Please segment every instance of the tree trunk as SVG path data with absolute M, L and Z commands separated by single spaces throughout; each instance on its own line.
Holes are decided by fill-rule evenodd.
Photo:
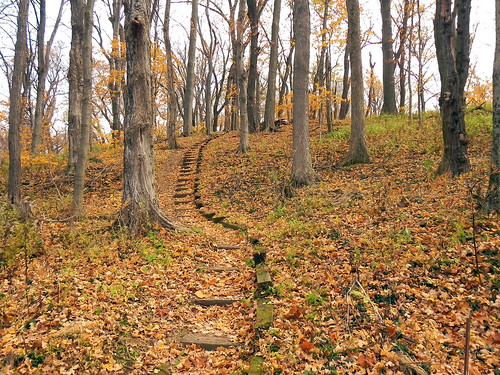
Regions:
M 247 107 L 246 78 L 244 66 L 243 62 L 244 50 L 243 35 L 244 37 L 244 21 L 246 9 L 246 3 L 244 0 L 240 0 L 236 28 L 237 37 L 236 38 L 236 73 L 238 85 L 238 95 L 240 119 L 240 140 L 238 148 L 236 152 L 240 154 L 245 154 L 249 149 L 249 129 Z
M 403 14 L 402 25 L 399 33 L 400 38 L 398 52 L 396 53 L 396 57 L 398 61 L 399 73 L 400 96 L 399 109 L 400 114 L 404 112 L 406 105 L 406 70 L 405 66 L 406 62 L 406 44 L 408 37 L 408 22 L 410 14 L 410 5 L 409 0 L 404 0 L 403 5 Z M 411 54 L 411 50 L 412 49 L 408 48 L 408 60 L 410 60 Z M 408 70 L 408 76 L 410 76 L 410 70 Z
M 68 171 L 74 170 L 77 160 L 77 152 L 81 134 L 82 110 L 83 82 L 83 59 L 82 55 L 84 27 L 84 0 L 70 0 L 71 8 L 71 27 L 72 35 L 70 51 L 70 57 L 68 73 L 68 84 L 69 88 L 68 93 L 69 98 L 68 113 L 68 143 L 69 147 L 68 154 Z
M 186 84 L 183 107 L 184 107 L 183 130 L 183 135 L 186 136 L 191 135 L 193 128 L 192 124 L 193 120 L 193 101 L 194 79 L 194 72 L 196 52 L 197 31 L 198 17 L 198 0 L 192 0 L 192 11 L 190 25 L 190 31 L 188 55 L 188 59 L 186 77 Z
M 285 99 L 285 96 L 288 91 L 287 85 L 288 77 L 290 76 L 292 68 L 292 59 L 294 55 L 295 45 L 296 44 L 292 43 L 291 44 L 290 50 L 285 63 L 285 72 L 284 72 L 279 93 L 279 103 L 280 109 L 278 113 L 278 118 L 283 118 L 285 112 L 283 108 Z
M 393 114 L 397 113 L 395 94 L 394 74 L 395 66 L 393 47 L 391 8 L 391 0 L 380 0 L 382 20 L 382 43 L 383 65 L 383 95 L 384 97 L 382 109 L 382 114 Z
M 112 123 L 113 137 L 119 139 L 120 135 L 123 130 L 123 124 L 121 120 L 122 111 L 121 102 L 123 82 L 123 76 L 121 72 L 125 71 L 124 56 L 124 52 L 122 49 L 121 42 L 123 42 L 123 30 L 120 23 L 120 19 L 122 0 L 113 0 L 112 9 L 112 13 L 110 20 L 112 24 L 113 34 L 112 55 L 110 61 L 110 67 L 111 77 L 109 85 L 109 89 L 111 93 L 112 117 Z
M 271 39 L 269 67 L 267 85 L 267 89 L 265 107 L 264 122 L 263 131 L 269 131 L 274 124 L 276 111 L 276 80 L 278 61 L 278 46 L 279 26 L 281 10 L 281 0 L 274 0 L 273 17 L 272 22 Z
M 294 59 L 293 100 L 293 157 L 291 178 L 294 186 L 301 186 L 308 185 L 318 180 L 318 178 L 312 166 L 310 151 L 309 128 L 309 118 L 308 114 L 309 104 L 308 97 L 310 46 L 310 13 L 308 0 L 295 0 L 293 12 L 293 26 L 295 43 L 296 47 Z
M 10 93 L 9 126 L 8 142 L 9 146 L 9 167 L 8 196 L 10 203 L 16 206 L 20 205 L 21 196 L 20 191 L 21 163 L 20 129 L 22 121 L 22 89 L 24 73 L 26 68 L 26 44 L 27 30 L 28 10 L 29 0 L 20 0 L 19 4 L 17 20 L 17 32 L 15 48 L 14 65 L 12 75 L 12 80 Z
M 257 113 L 258 109 L 257 98 L 257 81 L 258 79 L 257 64 L 259 53 L 258 41 L 259 35 L 258 26 L 259 28 L 259 19 L 257 5 L 257 0 L 247 0 L 248 14 L 250 22 L 250 61 L 248 73 L 247 94 L 247 108 L 249 132 L 252 133 L 256 133 L 259 129 L 259 117 Z
M 362 63 L 361 50 L 360 25 L 359 0 L 347 0 L 348 24 L 348 33 L 351 67 L 351 79 L 352 83 L 351 104 L 352 108 L 351 113 L 351 131 L 348 153 L 342 164 L 367 163 L 371 161 L 367 149 L 365 137 L 364 96 Z
M 32 138 L 31 151 L 36 154 L 42 142 L 42 127 L 45 113 L 46 99 L 46 79 L 49 67 L 50 61 L 51 48 L 62 16 L 63 9 L 65 4 L 65 0 L 62 0 L 60 4 L 58 14 L 50 37 L 46 45 L 45 44 L 46 6 L 45 0 L 40 0 L 40 8 L 39 23 L 37 31 L 38 64 L 37 71 L 37 79 L 38 77 L 34 120 L 32 132 Z
M 485 201 L 485 209 L 488 211 L 495 211 L 500 214 L 500 0 L 495 0 L 496 28 L 496 41 L 493 71 L 493 120 L 492 143 L 491 168 L 488 191 L 487 197 Z
M 77 218 L 83 216 L 83 201 L 85 177 L 85 172 L 89 147 L 89 143 L 91 128 L 92 113 L 91 109 L 92 89 L 92 42 L 93 14 L 94 0 L 87 0 L 84 12 L 84 30 L 82 54 L 83 70 L 83 86 L 82 101 L 81 105 L 82 109 L 82 116 L 81 131 L 77 156 L 77 162 L 75 166 L 75 175 L 73 196 L 72 211 L 73 215 Z
M 342 97 L 339 114 L 339 120 L 343 120 L 346 118 L 349 111 L 350 104 L 349 99 L 350 79 L 350 68 L 349 47 L 349 38 L 347 37 L 344 55 L 344 62 L 343 83 L 341 99 Z
M 332 79 L 332 70 L 330 52 L 328 50 L 326 58 L 326 73 L 325 80 L 326 78 L 326 83 L 325 87 L 328 94 L 326 102 L 326 115 L 327 129 L 328 133 L 333 132 L 333 113 L 332 109 L 333 105 L 332 100 L 332 87 L 331 83 Z
M 143 228 L 148 226 L 153 222 L 159 222 L 162 226 L 173 229 L 177 228 L 160 210 L 157 200 L 154 179 L 153 148 L 153 136 L 152 129 L 153 119 L 151 89 L 152 81 L 150 47 L 150 18 L 151 0 L 126 0 L 125 5 L 125 30 L 127 65 L 127 88 L 128 104 L 126 108 L 126 116 L 124 136 L 124 149 L 123 196 L 122 201 L 124 206 L 120 213 L 120 222 L 129 227 L 132 234 L 138 234 Z
M 465 127 L 464 112 L 465 101 L 464 96 L 464 88 L 468 77 L 469 61 L 469 50 L 470 36 L 469 31 L 471 0 L 457 0 L 452 13 L 452 0 L 436 0 L 436 13 L 434 23 L 436 49 L 441 82 L 441 91 L 439 102 L 442 119 L 442 126 L 444 145 L 444 150 L 442 159 L 438 169 L 439 174 L 450 172 L 455 176 L 470 171 L 470 164 L 467 154 L 467 145 L 468 141 Z
M 165 9 L 163 30 L 164 36 L 166 60 L 167 88 L 168 94 L 168 100 L 167 104 L 168 108 L 167 129 L 167 140 L 169 149 L 174 149 L 178 148 L 176 128 L 176 98 L 174 82 L 175 80 L 175 76 L 173 64 L 173 56 L 170 38 L 170 14 L 171 0 L 166 0 Z

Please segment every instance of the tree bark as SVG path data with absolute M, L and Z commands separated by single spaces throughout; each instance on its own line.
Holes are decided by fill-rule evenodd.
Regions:
M 40 8 L 39 23 L 37 31 L 38 64 L 37 71 L 37 79 L 38 77 L 34 120 L 32 132 L 32 138 L 31 151 L 36 154 L 42 142 L 42 126 L 44 118 L 44 109 L 46 102 L 46 79 L 50 62 L 51 48 L 62 16 L 62 12 L 65 4 L 64 0 L 61 1 L 58 13 L 54 27 L 50 37 L 46 45 L 45 44 L 46 6 L 45 0 L 40 0 Z
M 82 117 L 81 130 L 78 150 L 77 155 L 77 162 L 75 166 L 75 175 L 73 196 L 72 209 L 73 214 L 76 218 L 83 216 L 83 202 L 85 179 L 85 172 L 89 147 L 89 142 L 91 129 L 92 113 L 91 109 L 92 89 L 92 40 L 93 18 L 93 9 L 95 0 L 87 0 L 84 10 L 84 30 L 82 54 L 83 89 L 81 106 L 82 108 Z
M 490 212 L 493 211 L 500 213 L 500 0 L 495 0 L 496 37 L 496 41 L 493 70 L 493 122 L 492 141 L 491 164 L 491 169 L 489 181 L 488 193 L 485 202 L 485 209 Z
M 311 184 L 319 179 L 312 166 L 310 151 L 309 128 L 309 115 L 308 117 L 309 103 L 308 97 L 310 46 L 310 13 L 308 0 L 294 0 L 293 23 L 294 36 L 296 48 L 294 58 L 293 99 L 293 155 L 291 179 L 293 185 L 298 187 Z
M 236 152 L 240 154 L 245 154 L 249 149 L 249 128 L 247 108 L 246 77 L 243 61 L 244 49 L 243 37 L 244 33 L 244 21 L 246 10 L 246 3 L 244 0 L 240 0 L 239 5 L 236 27 L 236 31 L 237 35 L 235 44 L 236 48 L 236 54 L 235 58 L 236 68 L 236 73 L 238 85 L 238 94 L 240 118 L 240 139 L 237 151 Z
M 168 108 L 167 129 L 167 141 L 169 150 L 178 148 L 176 126 L 176 96 L 174 83 L 175 79 L 175 76 L 173 64 L 173 56 L 170 37 L 170 16 L 171 0 L 166 0 L 164 18 L 164 24 L 163 28 L 165 48 L 166 60 L 167 87 L 168 95 L 168 100 L 167 104 Z
M 68 171 L 74 170 L 77 160 L 77 151 L 81 133 L 82 111 L 83 81 L 83 59 L 82 54 L 83 46 L 84 24 L 84 0 L 70 0 L 71 10 L 71 27 L 72 35 L 70 51 L 70 57 L 68 73 L 68 99 L 69 103 L 68 110 L 68 143 L 69 147 L 68 154 Z
M 258 41 L 259 35 L 259 18 L 257 6 L 257 0 L 247 0 L 248 15 L 250 22 L 250 61 L 248 73 L 247 94 L 247 109 L 249 129 L 249 133 L 256 133 L 260 129 L 259 119 L 257 97 L 257 83 L 258 77 L 257 64 L 259 53 Z
M 127 88 L 128 104 L 126 108 L 126 116 L 124 136 L 123 208 L 120 213 L 119 219 L 121 223 L 127 226 L 133 235 L 138 233 L 153 222 L 159 222 L 162 226 L 173 229 L 178 228 L 160 211 L 156 196 L 156 191 L 154 182 L 153 137 L 152 129 L 153 119 L 151 89 L 152 81 L 150 47 L 150 18 L 151 0 L 126 0 L 125 5 L 125 31 L 127 63 Z
M 274 0 L 273 16 L 272 21 L 271 40 L 267 86 L 266 100 L 265 105 L 264 122 L 263 131 L 269 131 L 274 124 L 276 112 L 276 80 L 278 61 L 278 46 L 279 26 L 281 10 L 281 0 Z
M 359 0 L 347 0 L 348 24 L 348 33 L 351 67 L 351 79 L 352 83 L 351 104 L 352 108 L 351 113 L 351 130 L 348 153 L 342 164 L 369 163 L 370 159 L 367 149 L 365 135 L 364 96 L 362 63 L 361 50 L 360 25 Z
M 341 97 L 342 99 L 339 112 L 339 120 L 343 120 L 346 118 L 349 111 L 350 104 L 349 97 L 349 92 L 351 83 L 350 80 L 350 69 L 349 46 L 349 38 L 347 37 L 344 55 L 344 62 L 343 60 L 344 65 L 343 80 L 342 92 Z
M 10 93 L 9 126 L 8 142 L 9 146 L 9 167 L 8 196 L 10 203 L 16 206 L 20 205 L 21 196 L 20 189 L 21 167 L 21 156 L 20 129 L 22 121 L 22 89 L 24 74 L 26 67 L 26 46 L 28 11 L 29 0 L 20 0 L 19 4 L 17 20 L 17 31 L 15 48 L 14 65 L 12 75 L 12 80 Z
M 186 84 L 183 107 L 184 107 L 183 122 L 183 135 L 187 136 L 191 134 L 193 130 L 193 101 L 194 79 L 194 71 L 196 52 L 197 33 L 198 15 L 198 0 L 192 0 L 192 9 L 190 25 L 190 31 L 188 55 L 188 59 L 186 77 Z
M 437 0 L 434 27 L 436 49 L 441 82 L 441 91 L 439 102 L 442 119 L 442 128 L 444 144 L 444 150 L 442 159 L 438 169 L 439 174 L 450 172 L 455 176 L 470 171 L 470 164 L 467 154 L 468 139 L 465 127 L 464 110 L 465 101 L 464 96 L 464 88 L 468 77 L 469 61 L 469 51 L 470 35 L 469 31 L 471 0 L 457 0 L 452 13 L 452 0 Z
M 391 8 L 391 0 L 380 0 L 382 20 L 382 43 L 383 65 L 383 93 L 384 97 L 382 109 L 382 114 L 393 114 L 397 113 L 395 94 L 394 74 L 395 68 L 395 63 L 393 50 L 393 46 Z

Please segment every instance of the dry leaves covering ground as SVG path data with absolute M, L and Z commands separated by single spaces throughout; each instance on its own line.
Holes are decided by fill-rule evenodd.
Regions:
M 243 157 L 232 154 L 236 143 L 235 135 L 229 134 L 212 142 L 204 160 L 202 193 L 206 206 L 249 228 L 249 235 L 259 238 L 267 250 L 267 261 L 272 270 L 275 284 L 269 293 L 276 307 L 275 324 L 259 342 L 268 373 L 301 374 L 357 373 L 378 374 L 412 373 L 463 374 L 466 318 L 471 314 L 471 374 L 500 374 L 499 267 L 500 229 L 498 217 L 478 213 L 475 208 L 477 202 L 472 197 L 487 181 L 489 139 L 488 134 L 488 116 L 470 115 L 472 143 L 470 153 L 475 172 L 460 179 L 434 175 L 441 153 L 438 118 L 429 117 L 422 128 L 407 125 L 406 119 L 380 118 L 370 121 L 367 128 L 368 142 L 373 164 L 338 167 L 346 151 L 348 136 L 345 125 L 339 125 L 331 135 L 320 134 L 318 127 L 313 130 L 312 152 L 315 167 L 323 180 L 316 185 L 298 190 L 295 198 L 287 199 L 282 196 L 291 168 L 291 128 L 286 126 L 283 133 L 255 135 L 251 139 L 252 151 Z M 473 212 L 476 225 L 475 233 L 481 282 L 478 278 L 475 264 L 472 219 Z
M 348 143 L 347 124 L 338 124 L 334 132 L 326 135 L 313 126 L 312 149 L 314 165 L 323 180 L 315 185 L 297 190 L 297 196 L 289 199 L 284 196 L 291 165 L 291 129 L 286 125 L 280 133 L 251 135 L 251 152 L 236 156 L 237 134 L 229 133 L 210 142 L 205 150 L 199 188 L 205 208 L 249 229 L 244 233 L 218 229 L 197 215 L 190 231 L 178 233 L 155 229 L 132 241 L 113 221 L 121 200 L 121 150 L 103 146 L 91 158 L 86 199 L 87 218 L 81 222 L 65 221 L 70 203 L 71 180 L 63 174 L 63 160 L 37 161 L 24 173 L 23 193 L 31 197 L 37 223 L 13 222 L 13 214 L 3 206 L 1 222 L 4 256 L 0 273 L 0 372 L 13 374 L 150 374 L 162 363 L 173 374 L 246 374 L 251 351 L 264 355 L 266 374 L 459 374 L 463 372 L 466 317 L 471 316 L 471 374 L 498 374 L 500 351 L 498 282 L 500 235 L 499 218 L 477 212 L 470 190 L 476 195 L 487 179 L 490 116 L 479 114 L 469 117 L 473 173 L 458 179 L 433 175 L 440 157 L 440 135 L 437 117 L 428 117 L 421 129 L 401 118 L 375 118 L 367 125 L 368 142 L 373 164 L 339 167 Z M 210 272 L 210 266 L 234 262 L 213 245 L 222 238 L 242 244 L 248 236 L 259 238 L 275 283 L 267 292 L 275 307 L 274 326 L 257 337 L 253 331 L 255 305 L 252 268 L 223 277 Z M 170 200 L 183 151 L 199 138 L 181 139 L 183 150 L 167 151 L 161 144 L 156 148 L 158 192 L 162 207 L 175 219 Z M 199 331 L 221 331 L 244 345 L 210 352 L 178 344 L 178 336 L 193 328 Z M 228 314 L 222 314 L 215 308 L 203 311 L 188 302 L 195 296 L 232 296 L 241 300 Z M 474 236 L 478 253 L 479 279 L 475 263 Z M 241 253 L 239 262 L 252 257 L 247 249 Z M 0 181 L 5 186 L 5 166 Z M 7 256 L 18 249 L 15 259 Z M 233 296 L 234 286 L 241 294 Z

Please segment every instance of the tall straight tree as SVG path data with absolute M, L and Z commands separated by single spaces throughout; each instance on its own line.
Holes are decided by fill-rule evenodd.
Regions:
M 245 154 L 249 149 L 249 128 L 247 106 L 246 77 L 243 60 L 244 54 L 244 42 L 245 24 L 246 2 L 245 0 L 240 0 L 239 5 L 236 26 L 235 55 L 236 74 L 237 78 L 239 110 L 240 116 L 240 141 L 236 152 L 240 154 Z
M 271 40 L 267 86 L 266 100 L 265 105 L 264 122 L 263 131 L 269 131 L 274 124 L 275 119 L 276 93 L 276 80 L 278 61 L 278 47 L 279 25 L 281 10 L 281 0 L 274 0 L 273 16 L 272 21 Z
M 150 20 L 151 0 L 125 0 L 125 29 L 127 72 L 127 94 L 128 98 L 125 114 L 124 145 L 123 207 L 120 213 L 120 222 L 129 227 L 132 234 L 136 234 L 152 222 L 157 222 L 165 227 L 173 229 L 177 228 L 159 209 L 154 181 L 153 146 L 153 111 L 151 90 L 152 84 L 151 58 L 150 51 Z
M 17 32 L 15 48 L 14 64 L 10 89 L 9 128 L 8 140 L 9 148 L 9 167 L 8 196 L 10 203 L 19 207 L 21 198 L 20 189 L 21 165 L 21 155 L 20 130 L 22 119 L 22 88 L 24 75 L 26 68 L 26 43 L 27 25 L 29 0 L 19 0 L 17 22 Z
M 348 97 L 351 83 L 349 79 L 350 77 L 350 69 L 349 46 L 349 39 L 347 36 L 345 48 L 343 63 L 344 67 L 343 76 L 343 81 L 341 97 L 342 99 L 340 107 L 339 115 L 339 119 L 344 120 L 347 116 L 350 106 L 350 102 Z
M 184 94 L 183 111 L 183 135 L 187 136 L 192 133 L 193 111 L 193 101 L 194 79 L 195 72 L 194 72 L 196 53 L 197 34 L 198 16 L 198 0 L 192 0 L 192 9 L 190 25 L 190 30 L 187 67 L 186 76 L 186 85 Z
M 317 180 L 318 177 L 313 168 L 310 152 L 309 127 L 309 103 L 308 96 L 310 48 L 310 12 L 308 0 L 295 0 L 293 10 L 293 27 L 295 43 L 293 91 L 293 157 L 291 178 L 293 186 L 300 186 L 309 185 Z
M 382 43 L 383 65 L 383 97 L 384 97 L 382 109 L 382 113 L 387 114 L 393 114 L 397 112 L 394 78 L 395 64 L 393 49 L 392 24 L 391 11 L 391 0 L 380 0 L 382 20 Z
M 70 0 L 71 10 L 71 41 L 68 74 L 68 168 L 69 171 L 74 170 L 77 162 L 77 152 L 81 134 L 82 112 L 83 80 L 83 57 L 82 57 L 84 33 L 84 0 Z
M 44 116 L 44 109 L 46 101 L 46 94 L 45 89 L 52 45 L 61 19 L 64 6 L 66 2 L 65 0 L 61 0 L 58 13 L 55 24 L 50 37 L 45 45 L 46 11 L 46 0 L 40 0 L 39 5 L 40 9 L 39 18 L 39 22 L 37 32 L 37 51 L 38 57 L 37 76 L 38 80 L 37 85 L 37 91 L 35 109 L 35 113 L 32 132 L 32 138 L 31 151 L 36 153 L 42 141 L 42 124 Z
M 444 144 L 444 150 L 442 159 L 438 169 L 439 174 L 450 172 L 454 175 L 459 175 L 470 170 L 470 164 L 467 154 L 468 139 L 465 127 L 464 110 L 465 103 L 464 90 L 469 70 L 470 34 L 469 28 L 470 22 L 471 0 L 456 0 L 452 10 L 452 0 L 437 0 L 434 24 L 435 43 L 441 83 L 441 90 L 439 101 L 442 120 L 442 128 Z
M 500 214 L 500 0 L 495 0 L 496 38 L 496 44 L 494 57 L 493 76 L 493 120 L 491 166 L 488 193 L 485 205 L 486 211 L 495 211 Z
M 84 31 L 82 47 L 82 61 L 83 83 L 82 101 L 81 105 L 82 111 L 82 117 L 80 137 L 78 146 L 77 159 L 75 167 L 75 173 L 72 210 L 74 217 L 80 217 L 83 213 L 83 202 L 85 175 L 89 146 L 89 142 L 91 129 L 92 113 L 91 109 L 92 89 L 92 40 L 93 18 L 93 10 L 95 0 L 87 0 L 84 6 Z
M 350 54 L 351 76 L 352 85 L 351 100 L 351 130 L 348 153 L 344 160 L 343 164 L 366 163 L 370 162 L 370 158 L 367 149 L 365 135 L 365 120 L 364 111 L 365 109 L 361 50 L 360 21 L 359 0 L 347 0 L 348 24 L 348 42 Z
M 165 48 L 167 82 L 168 100 L 167 104 L 168 108 L 167 129 L 167 140 L 169 149 L 176 149 L 178 146 L 177 142 L 176 123 L 176 107 L 177 109 L 176 100 L 176 96 L 174 83 L 175 77 L 173 62 L 173 55 L 170 37 L 170 16 L 171 0 L 166 0 L 164 18 L 164 23 L 163 28 Z

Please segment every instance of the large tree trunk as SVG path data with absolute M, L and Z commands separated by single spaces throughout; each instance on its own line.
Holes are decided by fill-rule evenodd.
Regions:
M 122 201 L 124 206 L 121 211 L 120 218 L 121 223 L 129 227 L 132 234 L 136 234 L 152 222 L 159 222 L 162 226 L 174 229 L 178 228 L 160 212 L 157 200 L 154 179 L 153 144 L 153 136 L 152 132 L 153 118 L 151 90 L 152 81 L 150 47 L 150 18 L 151 0 L 127 0 L 125 4 L 125 31 L 127 63 L 127 88 L 128 104 L 126 108 L 126 116 L 124 136 L 124 151 L 123 196 Z
M 192 11 L 190 25 L 190 31 L 188 55 L 188 59 L 186 75 L 186 84 L 183 107 L 184 107 L 183 122 L 183 135 L 187 136 L 192 133 L 193 125 L 193 101 L 194 79 L 194 72 L 196 52 L 197 31 L 198 17 L 198 0 L 192 0 Z
M 174 82 L 175 80 L 175 76 L 173 64 L 173 56 L 170 38 L 170 14 L 171 0 L 166 0 L 165 8 L 163 32 L 164 34 L 166 65 L 168 99 L 167 135 L 168 149 L 176 149 L 178 146 L 176 128 L 176 98 Z
M 281 0 L 274 0 L 273 17 L 272 21 L 271 40 L 267 86 L 263 131 L 269 131 L 274 124 L 276 111 L 276 80 L 278 61 L 278 47 L 279 25 L 281 10 Z
M 21 195 L 20 193 L 21 159 L 20 129 L 22 121 L 22 87 L 24 74 L 26 67 L 26 40 L 27 28 L 28 10 L 29 0 L 20 0 L 19 5 L 17 21 L 17 32 L 15 48 L 14 65 L 12 75 L 12 80 L 10 94 L 9 123 L 9 132 L 8 136 L 9 150 L 9 167 L 8 196 L 10 203 L 19 207 Z
M 257 64 L 259 53 L 258 41 L 259 35 L 258 26 L 259 28 L 259 18 L 257 6 L 257 0 L 247 0 L 248 15 L 250 22 L 250 61 L 248 73 L 247 96 L 247 109 L 249 129 L 250 134 L 258 131 L 260 126 L 259 121 L 257 94 L 257 83 L 258 77 Z
M 74 170 L 77 160 L 77 151 L 81 133 L 82 111 L 83 81 L 83 59 L 82 54 L 83 46 L 84 24 L 84 0 L 70 0 L 71 8 L 71 27 L 72 35 L 70 51 L 70 57 L 68 73 L 68 83 L 69 87 L 68 94 L 69 98 L 68 115 L 68 142 L 69 146 L 68 155 L 68 171 Z
M 350 53 L 352 90 L 351 97 L 351 131 L 348 154 L 344 160 L 343 164 L 366 163 L 371 161 L 367 149 L 365 137 L 364 96 L 362 63 L 361 52 L 360 23 L 359 4 L 359 0 L 347 0 L 348 24 L 348 36 Z
M 442 119 L 442 126 L 444 145 L 444 150 L 442 159 L 438 169 L 439 174 L 450 172 L 454 175 L 459 175 L 470 170 L 470 164 L 467 154 L 467 145 L 468 141 L 465 127 L 464 110 L 465 101 L 464 96 L 464 88 L 468 77 L 470 36 L 469 31 L 471 0 L 456 0 L 453 12 L 452 11 L 452 0 L 437 0 L 434 25 L 436 49 L 441 82 L 441 91 L 439 102 Z
M 500 0 L 495 0 L 496 18 L 496 42 L 493 72 L 493 121 L 491 167 L 488 192 L 487 198 L 485 202 L 485 209 L 488 211 L 495 211 L 500 214 Z
M 308 0 L 295 0 L 293 12 L 293 26 L 295 43 L 296 47 L 294 59 L 293 98 L 293 157 L 291 178 L 293 185 L 298 186 L 308 185 L 316 181 L 318 178 L 312 166 L 310 151 L 309 128 L 309 119 L 308 112 L 309 102 L 308 97 L 310 46 L 310 13 Z
M 404 113 L 404 109 L 406 106 L 406 70 L 405 66 L 406 60 L 406 42 L 408 38 L 408 22 L 410 15 L 410 5 L 409 0 L 404 0 L 403 5 L 403 14 L 402 25 L 400 31 L 400 38 L 398 52 L 396 53 L 396 57 L 398 61 L 399 73 L 400 100 L 399 105 L 399 109 L 400 113 Z M 410 60 L 411 52 L 411 48 L 408 48 L 409 51 L 408 56 L 408 60 Z M 408 74 L 410 77 L 410 72 L 408 69 Z
M 383 64 L 383 95 L 384 97 L 382 109 L 382 113 L 387 114 L 393 114 L 397 112 L 395 94 L 394 74 L 395 66 L 393 47 L 391 8 L 391 0 L 380 0 L 382 20 L 382 42 Z
M 249 150 L 249 129 L 247 108 L 246 77 L 243 60 L 244 52 L 244 45 L 243 41 L 244 31 L 244 21 L 246 10 L 246 3 L 244 0 L 240 0 L 236 28 L 237 35 L 235 44 L 236 48 L 235 65 L 236 63 L 236 73 L 238 85 L 238 95 L 240 119 L 240 140 L 237 153 L 244 154 Z
M 91 109 L 92 89 L 92 42 L 93 14 L 94 0 L 87 0 L 84 12 L 84 31 L 82 55 L 83 59 L 83 91 L 81 107 L 82 107 L 82 116 L 81 131 L 77 156 L 77 162 L 75 166 L 75 175 L 73 197 L 72 210 L 74 217 L 80 217 L 83 213 L 83 202 L 85 175 L 86 166 L 89 147 L 89 143 L 91 128 L 92 113 Z

